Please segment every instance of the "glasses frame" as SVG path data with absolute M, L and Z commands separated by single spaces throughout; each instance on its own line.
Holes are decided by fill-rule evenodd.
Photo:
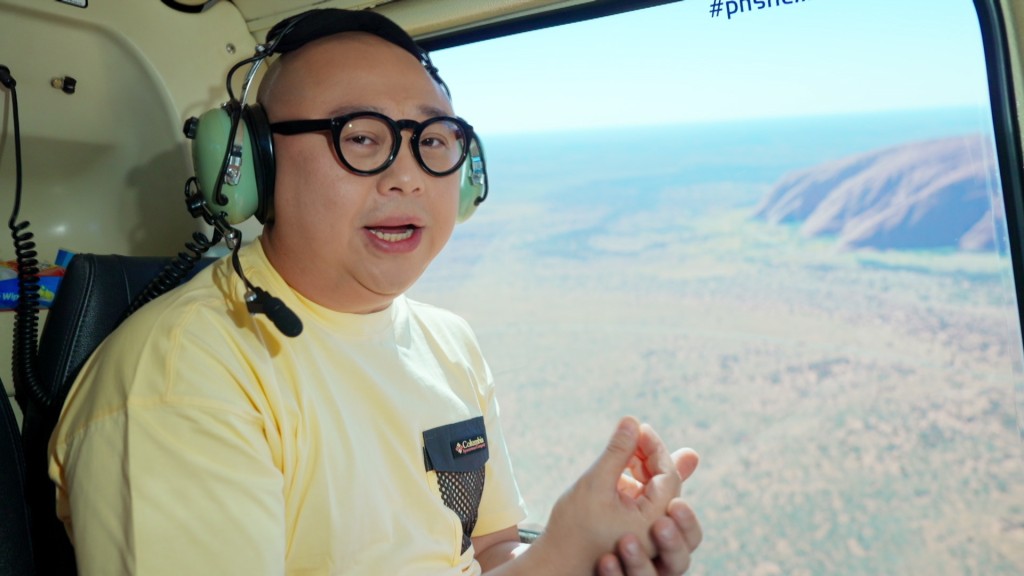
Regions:
M 403 130 L 412 130 L 410 141 L 412 151 L 420 167 L 429 174 L 438 177 L 450 175 L 465 163 L 474 134 L 472 126 L 462 118 L 447 116 L 435 116 L 421 122 L 409 119 L 395 120 L 383 114 L 372 111 L 360 111 L 331 118 L 282 121 L 269 124 L 271 132 L 284 135 L 293 135 L 307 133 L 329 131 L 332 136 L 332 145 L 339 160 L 347 169 L 356 174 L 367 176 L 378 174 L 386 170 L 393 164 L 401 149 Z M 372 170 L 364 170 L 354 167 L 345 157 L 341 150 L 340 137 L 344 126 L 351 120 L 363 117 L 371 117 L 382 121 L 389 126 L 393 138 L 392 147 L 387 158 L 380 167 Z M 464 132 L 464 144 L 460 157 L 450 169 L 443 171 L 436 171 L 427 166 L 423 159 L 418 146 L 419 139 L 425 127 L 440 120 L 455 123 Z

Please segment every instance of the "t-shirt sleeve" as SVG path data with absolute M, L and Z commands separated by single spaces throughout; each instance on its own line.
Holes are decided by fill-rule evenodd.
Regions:
M 486 465 L 484 488 L 477 521 L 473 531 L 473 536 L 485 535 L 521 523 L 526 517 L 526 508 L 514 476 L 511 459 L 501 424 L 499 405 L 489 369 L 484 365 L 487 383 L 483 399 L 484 417 L 487 434 L 490 456 Z
M 282 575 L 285 567 L 285 524 L 281 473 L 275 466 L 264 419 L 245 396 L 238 371 L 196 344 L 185 354 L 178 350 L 154 350 L 130 341 L 132 334 L 122 336 L 117 350 L 109 350 L 100 361 L 90 361 L 72 391 L 51 444 L 50 472 L 57 485 L 58 514 L 65 522 L 74 545 L 81 576 L 124 574 L 153 575 L 211 574 Z M 189 370 L 167 368 L 182 358 L 188 358 Z M 190 395 L 188 390 L 214 390 L 208 395 Z

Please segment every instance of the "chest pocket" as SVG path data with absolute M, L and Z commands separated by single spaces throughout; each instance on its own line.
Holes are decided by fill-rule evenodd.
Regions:
M 436 471 L 441 495 L 445 506 L 454 511 L 461 521 L 463 532 L 461 553 L 467 551 L 471 543 L 470 538 L 476 523 L 485 480 L 485 464 L 489 457 L 489 453 L 483 417 L 476 417 L 471 419 L 431 429 L 423 432 L 426 471 Z

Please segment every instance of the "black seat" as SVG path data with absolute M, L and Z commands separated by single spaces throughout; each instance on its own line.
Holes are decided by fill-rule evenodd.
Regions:
M 165 268 L 171 259 L 109 255 L 78 254 L 68 266 L 41 333 L 37 361 L 37 385 L 35 392 L 17 391 L 24 416 L 22 435 L 25 463 L 25 498 L 31 518 L 31 539 L 36 575 L 63 576 L 76 574 L 73 551 L 62 523 L 57 519 L 55 509 L 55 488 L 48 476 L 48 442 L 70 387 L 83 364 L 103 339 L 121 323 L 133 302 Z M 0 567 L 6 559 L 9 543 L 22 542 L 23 550 L 28 550 L 28 534 L 21 541 L 7 539 L 7 510 L 0 508 L 4 513 L 4 527 L 0 529 Z M 190 276 L 215 259 L 207 258 L 199 261 Z M 22 566 L 19 575 L 32 574 L 31 567 Z
M 29 526 L 29 514 L 24 494 L 25 467 L 22 450 L 21 437 L 18 431 L 15 415 L 5 392 L 0 403 L 0 576 L 22 576 L 34 573 Z

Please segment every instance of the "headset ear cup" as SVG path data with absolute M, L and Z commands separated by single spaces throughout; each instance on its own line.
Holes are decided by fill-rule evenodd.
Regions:
M 264 224 L 273 219 L 273 198 L 276 170 L 273 146 L 273 137 L 265 110 L 258 103 L 243 109 L 243 119 L 248 129 L 249 141 L 254 166 L 256 187 L 258 199 L 255 215 L 260 223 Z
M 224 107 L 207 111 L 199 117 L 196 123 L 192 146 L 192 157 L 199 189 L 212 212 L 222 212 L 229 224 L 237 224 L 249 218 L 257 211 L 258 199 L 253 164 L 253 154 L 243 150 L 241 163 L 238 168 L 238 179 L 235 185 L 227 181 L 223 169 L 227 147 L 233 145 L 232 123 L 234 114 L 241 114 L 236 104 L 229 104 Z M 243 142 L 250 141 L 245 121 L 239 118 L 243 133 Z M 220 181 L 220 199 L 217 198 L 217 188 Z
M 461 223 L 469 219 L 475 211 L 478 205 L 487 198 L 487 183 L 486 166 L 482 144 L 474 133 L 470 140 L 468 153 L 461 170 L 460 179 L 461 185 L 457 221 Z

